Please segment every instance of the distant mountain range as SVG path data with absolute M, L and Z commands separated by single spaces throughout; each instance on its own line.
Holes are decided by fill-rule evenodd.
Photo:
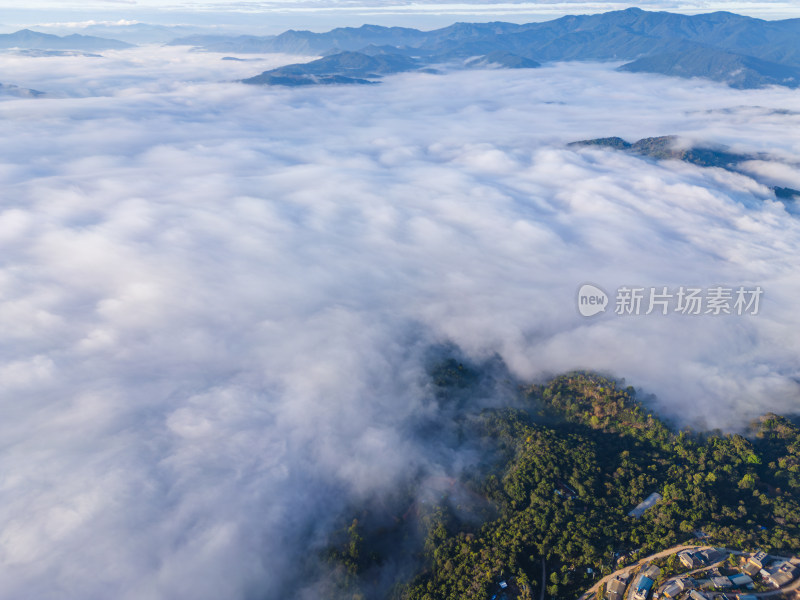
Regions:
M 762 154 L 743 154 L 733 153 L 724 148 L 703 146 L 683 146 L 677 136 L 661 136 L 641 139 L 633 143 L 628 142 L 620 137 L 611 137 L 577 141 L 569 144 L 570 147 L 582 147 L 591 146 L 604 147 L 658 160 L 678 160 L 703 167 L 716 167 L 752 177 L 752 174 L 740 169 L 739 164 L 748 161 L 768 161 L 773 159 L 769 156 Z M 776 186 L 769 186 L 778 199 L 797 201 L 800 197 L 800 191 L 792 188 Z
M 290 30 L 275 36 L 192 35 L 171 40 L 167 45 L 189 45 L 199 49 L 226 53 L 288 53 L 323 57 L 312 62 L 290 65 L 267 71 L 243 81 L 254 84 L 309 85 L 337 83 L 370 84 L 390 73 L 436 69 L 443 65 L 449 68 L 536 68 L 544 62 L 580 60 L 625 62 L 619 70 L 711 79 L 739 88 L 754 88 L 772 85 L 800 88 L 800 19 L 768 21 L 722 12 L 691 16 L 633 8 L 594 15 L 568 16 L 542 23 L 515 24 L 502 22 L 460 23 L 432 31 L 370 25 L 334 29 L 324 33 Z M 0 49 L 11 49 L 34 56 L 46 56 L 58 52 L 92 52 L 133 47 L 129 43 L 115 39 L 75 34 L 60 36 L 25 29 L 11 34 L 0 34 Z M 136 24 L 97 29 L 101 32 L 132 29 L 158 38 L 174 31 L 197 31 L 188 27 L 169 27 Z
M 18 49 L 14 48 L 5 50 L 4 53 L 18 56 L 37 57 L 54 57 L 75 56 L 97 58 L 102 58 L 103 55 L 95 53 L 78 50 L 52 50 L 30 49 Z
M 117 40 L 76 34 L 61 36 L 37 32 L 28 29 L 24 29 L 10 34 L 0 34 L 0 49 L 48 50 L 83 51 L 94 51 L 123 49 L 133 47 L 131 44 Z
M 61 36 L 76 33 L 88 36 L 95 36 L 123 41 L 133 44 L 163 44 L 180 36 L 185 36 L 219 30 L 214 26 L 170 25 L 163 25 L 139 22 L 100 22 L 91 24 L 74 24 L 64 23 L 47 25 L 46 32 Z
M 302 55 L 330 54 L 348 50 L 353 51 L 360 50 L 370 45 L 398 47 L 417 47 L 425 41 L 426 33 L 415 29 L 369 25 L 356 28 L 338 28 L 326 33 L 318 33 L 290 30 L 275 36 L 261 36 L 243 35 L 239 36 L 195 35 L 179 38 L 172 41 L 167 45 L 189 45 L 216 52 L 233 53 L 284 53 Z
M 404 71 L 410 68 L 400 57 L 416 61 L 416 69 L 444 63 L 459 66 L 536 67 L 540 62 L 578 60 L 629 61 L 621 70 L 687 77 L 703 77 L 741 88 L 761 87 L 765 85 L 800 86 L 800 19 L 768 21 L 722 12 L 691 16 L 631 8 L 597 15 L 569 16 L 542 23 L 516 24 L 499 22 L 485 23 L 460 23 L 426 33 L 415 29 L 367 25 L 357 28 L 338 28 L 325 33 L 291 30 L 276 36 L 191 36 L 173 40 L 170 45 L 189 45 L 210 51 L 230 53 L 257 53 L 278 52 L 330 56 L 347 52 L 370 56 L 381 55 Z M 299 65 L 290 66 L 292 84 L 322 82 L 333 76 L 357 79 L 394 72 L 391 67 L 354 76 L 346 65 L 352 62 L 368 62 L 351 54 L 338 63 L 334 61 L 311 63 L 307 72 Z M 285 67 L 247 80 L 251 83 L 275 83 L 274 79 L 288 77 Z

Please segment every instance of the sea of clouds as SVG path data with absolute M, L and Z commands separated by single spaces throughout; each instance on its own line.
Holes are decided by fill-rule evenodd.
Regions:
M 653 409 L 685 426 L 735 430 L 765 411 L 798 412 L 800 334 L 800 224 L 765 186 L 743 175 L 600 150 L 568 148 L 570 141 L 615 134 L 629 140 L 668 133 L 776 157 L 747 167 L 773 185 L 798 185 L 800 98 L 790 89 L 737 91 L 712 83 L 613 72 L 613 65 L 563 64 L 536 69 L 394 75 L 380 85 L 299 89 L 250 87 L 234 81 L 291 60 L 274 55 L 257 62 L 236 62 L 179 48 L 141 48 L 97 57 L 3 57 L 2 82 L 45 91 L 47 98 L 0 100 L 0 407 L 0 597 L 48 599 L 235 599 L 317 595 L 298 567 L 321 543 L 345 504 L 387 489 L 413 471 L 458 468 L 458 458 L 439 455 L 400 426 L 413 417 L 438 417 L 425 370 L 430 348 L 448 343 L 476 361 L 499 355 L 515 376 L 527 381 L 579 367 L 605 371 L 652 395 Z M 612 292 L 620 286 L 762 286 L 759 315 L 699 316 L 579 316 L 576 289 L 587 281 Z

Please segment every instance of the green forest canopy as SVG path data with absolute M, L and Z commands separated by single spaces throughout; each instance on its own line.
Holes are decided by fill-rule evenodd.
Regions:
M 575 598 L 593 582 L 587 568 L 604 575 L 633 560 L 693 538 L 694 531 L 702 530 L 711 544 L 789 554 L 800 551 L 800 430 L 788 419 L 770 413 L 752 425 L 752 436 L 695 433 L 674 430 L 636 401 L 632 388 L 621 389 L 614 380 L 583 371 L 557 377 L 547 384 L 525 387 L 520 407 L 483 410 L 468 428 L 492 449 L 496 460 L 478 476 L 465 475 L 460 483 L 488 501 L 482 525 L 463 517 L 464 507 L 454 506 L 447 498 L 418 512 L 427 537 L 418 554 L 420 569 L 413 579 L 394 586 L 391 596 L 408 600 L 443 600 L 490 599 L 502 579 L 512 582 L 507 591 L 522 598 L 538 597 L 543 585 L 549 598 Z M 347 542 L 331 550 L 328 558 L 339 568 L 342 597 L 362 598 L 362 580 L 387 558 L 369 548 L 370 531 L 361 531 L 356 520 L 349 526 Z M 463 365 L 450 365 L 432 378 L 440 388 L 469 386 L 475 379 Z M 654 491 L 664 498 L 637 520 L 627 515 L 631 509 Z M 543 561 L 547 578 L 541 581 Z

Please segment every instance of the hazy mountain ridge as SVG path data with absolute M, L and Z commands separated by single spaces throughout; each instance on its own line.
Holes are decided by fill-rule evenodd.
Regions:
M 179 38 L 171 41 L 166 45 L 189 45 L 199 47 L 209 51 L 250 53 L 255 52 L 280 52 L 298 54 L 324 54 L 338 51 L 359 50 L 369 45 L 417 46 L 425 40 L 426 33 L 415 29 L 369 25 L 364 25 L 358 28 L 337 28 L 325 33 L 289 30 L 278 35 L 268 36 L 243 35 L 237 36 L 213 35 L 196 35 Z
M 741 89 L 771 85 L 800 86 L 800 20 L 768 21 L 722 12 L 690 16 L 632 8 L 595 15 L 568 16 L 542 23 L 516 24 L 499 22 L 481 23 L 460 23 L 428 32 L 405 28 L 367 25 L 357 28 L 338 28 L 325 33 L 291 30 L 276 36 L 191 36 L 173 40 L 170 45 L 189 45 L 209 51 L 232 52 L 278 52 L 325 55 L 352 52 L 374 55 L 375 49 L 409 57 L 428 65 L 473 60 L 496 53 L 511 57 L 508 65 L 519 66 L 528 61 L 603 60 L 634 61 L 622 66 L 623 70 L 687 77 L 706 77 Z M 345 75 L 336 70 L 327 75 Z
M 69 56 L 95 58 L 102 58 L 103 55 L 86 51 L 76 50 L 56 50 L 34 49 L 17 49 L 16 48 L 7 50 L 3 53 L 12 55 L 38 58 L 47 57 L 62 57 Z
M 47 50 L 112 50 L 130 48 L 134 45 L 119 40 L 74 34 L 62 36 L 37 32 L 29 29 L 24 29 L 10 34 L 0 34 L 0 48 L 5 49 L 17 48 L 22 49 Z
M 217 30 L 217 26 L 169 25 L 141 22 L 126 22 L 97 22 L 89 24 L 71 23 L 51 24 L 46 27 L 46 33 L 62 36 L 77 33 L 84 35 L 111 39 L 136 44 L 166 43 L 178 36 L 189 36 Z M 42 29 L 46 26 L 38 25 L 35 29 Z

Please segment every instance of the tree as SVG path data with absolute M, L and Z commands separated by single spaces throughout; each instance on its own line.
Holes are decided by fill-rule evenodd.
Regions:
M 738 487 L 742 489 L 752 489 L 755 484 L 755 479 L 751 473 L 747 473 L 738 483 Z

